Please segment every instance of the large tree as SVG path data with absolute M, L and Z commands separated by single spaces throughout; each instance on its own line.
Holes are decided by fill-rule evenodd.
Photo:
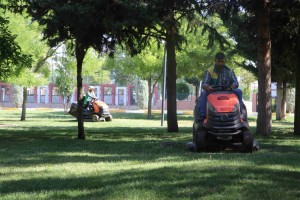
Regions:
M 254 61 L 258 69 L 248 68 L 254 72 L 257 71 L 259 88 L 258 101 L 258 115 L 256 132 L 261 135 L 267 135 L 271 134 L 272 117 L 271 106 L 271 39 L 270 35 L 271 31 L 270 22 L 270 2 L 267 0 L 256 0 L 254 1 L 239 1 L 221 2 L 212 4 L 225 22 L 227 26 L 232 28 L 231 29 L 233 36 L 237 42 L 237 48 L 240 54 L 251 61 Z M 250 45 L 254 42 L 254 45 Z
M 176 1 L 174 0 L 160 0 L 156 1 L 144 1 L 149 5 L 154 7 L 152 18 L 156 24 L 156 26 L 152 27 L 151 26 L 147 35 L 156 38 L 159 44 L 163 40 L 165 43 L 166 52 L 167 56 L 166 62 L 167 62 L 166 76 L 167 98 L 167 123 L 169 132 L 178 132 L 177 112 L 176 89 L 177 69 L 176 54 L 176 50 L 181 50 L 183 42 L 185 41 L 184 34 L 180 33 L 181 19 L 186 18 L 190 22 L 197 18 L 195 16 L 201 16 L 200 19 L 203 19 L 203 14 L 205 11 L 205 5 L 206 5 L 203 1 L 191 0 Z M 195 30 L 195 27 L 203 26 L 209 31 L 210 35 L 209 37 L 210 41 L 217 39 L 222 40 L 222 39 L 216 30 L 207 25 L 203 20 L 197 20 L 197 22 L 192 24 L 192 30 Z
M 295 75 L 296 79 L 296 90 L 295 107 L 294 126 L 294 134 L 300 135 L 300 56 L 299 58 L 300 52 L 300 3 L 299 1 L 295 1 L 294 3 L 294 7 L 291 7 L 294 9 L 293 14 L 295 20 L 298 24 L 299 25 L 291 29 L 295 31 L 292 32 L 297 34 L 296 52 L 295 57 L 297 61 L 296 64 L 296 71 Z
M 277 108 L 276 119 L 283 119 L 285 111 L 284 109 L 286 92 L 286 86 L 294 85 L 295 81 L 296 59 L 298 57 L 296 44 L 298 33 L 299 21 L 299 1 L 269 1 L 270 11 L 270 33 L 272 40 L 272 60 L 271 58 L 272 68 L 271 72 L 272 76 L 272 82 L 277 82 Z M 245 9 L 243 14 L 234 15 L 229 18 L 230 23 L 227 24 L 238 43 L 237 48 L 238 52 L 242 54 L 249 60 L 256 62 L 258 59 L 258 55 L 254 52 L 258 51 L 257 47 L 254 43 L 258 40 L 255 22 L 257 18 L 254 14 L 254 10 L 257 9 L 260 4 L 253 2 L 242 1 Z M 258 75 L 258 68 L 252 67 L 256 65 L 247 64 L 246 68 Z M 260 118 L 260 115 L 258 121 L 265 120 Z M 263 103 L 263 108 L 266 107 Z M 263 13 L 257 13 L 260 15 Z M 295 120 L 295 126 L 297 123 Z M 244 30 L 246 31 L 239 31 Z
M 16 40 L 20 46 L 20 49 L 30 55 L 32 60 L 32 64 L 31 69 L 21 69 L 19 73 L 15 73 L 10 76 L 7 81 L 15 85 L 23 86 L 23 98 L 21 120 L 25 121 L 26 118 L 27 88 L 47 83 L 46 75 L 50 73 L 48 69 L 41 68 L 46 65 L 46 60 L 50 57 L 55 53 L 55 49 L 49 48 L 47 47 L 46 43 L 41 41 L 42 36 L 41 32 L 37 23 L 32 23 L 30 19 L 18 14 L 13 14 L 7 11 L 5 15 L 9 20 L 9 30 L 16 34 Z
M 258 134 L 266 136 L 271 134 L 272 122 L 272 113 L 271 106 L 272 108 L 271 89 L 271 49 L 270 26 L 270 5 L 268 0 L 256 0 L 254 10 L 257 23 L 258 55 L 258 92 L 259 90 L 258 97 L 259 101 L 258 102 L 258 110 L 257 127 L 256 131 Z
M 148 119 L 152 118 L 152 98 L 154 93 L 154 89 L 160 79 L 162 75 L 163 69 L 162 65 L 163 61 L 164 49 L 162 48 L 157 48 L 157 45 L 152 41 L 151 45 L 147 47 L 137 55 L 132 57 L 128 55 L 125 51 L 119 51 L 115 53 L 119 56 L 115 56 L 114 58 L 109 59 L 108 58 L 104 64 L 107 69 L 111 69 L 113 71 L 118 71 L 122 72 L 121 77 L 138 77 L 139 79 L 146 80 L 148 85 L 148 113 L 147 115 Z
M 125 42 L 130 49 L 132 54 L 136 53 L 142 49 L 147 41 L 147 37 L 138 33 L 144 33 L 145 27 L 150 26 L 153 22 L 150 17 L 153 13 L 146 4 L 139 2 L 117 1 L 112 1 L 108 0 L 100 1 L 93 0 L 81 2 L 74 0 L 58 0 L 48 1 L 26 0 L 27 5 L 27 12 L 44 27 L 43 34 L 51 46 L 55 46 L 60 42 L 68 40 L 74 43 L 74 47 L 77 63 L 77 88 L 78 110 L 78 139 L 85 139 L 83 116 L 82 73 L 83 61 L 88 50 L 91 47 L 100 52 L 107 51 L 113 52 L 115 44 Z
M 297 58 L 296 75 L 296 93 L 295 108 L 294 125 L 294 133 L 298 135 L 300 135 L 300 56 L 299 58 L 300 52 L 300 22 L 299 25 L 298 30 L 297 47 Z
M 168 115 L 167 119 L 169 132 L 178 132 L 176 97 L 176 55 L 175 50 L 180 48 L 183 39 L 182 35 L 178 32 L 180 24 L 179 20 L 184 17 L 191 19 L 195 16 L 195 8 L 201 14 L 203 2 L 194 0 L 174 1 L 176 0 L 139 1 L 135 2 L 127 1 L 101 1 L 91 0 L 83 3 L 73 0 L 38 1 L 26 0 L 29 5 L 28 12 L 45 27 L 44 34 L 49 41 L 51 45 L 55 45 L 58 41 L 73 39 L 75 44 L 75 49 L 77 60 L 78 78 L 77 82 L 79 107 L 78 122 L 79 138 L 84 138 L 84 133 L 82 117 L 82 105 L 83 99 L 80 92 L 82 88 L 82 80 L 81 75 L 83 59 L 88 48 L 92 47 L 100 51 L 104 49 L 111 49 L 115 43 L 125 43 L 132 54 L 138 53 L 149 41 L 149 37 L 154 37 L 160 44 L 163 39 L 165 41 L 167 52 L 167 83 Z

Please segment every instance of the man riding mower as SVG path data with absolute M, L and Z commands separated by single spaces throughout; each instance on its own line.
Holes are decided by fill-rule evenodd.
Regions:
M 86 119 L 92 119 L 93 122 L 104 121 L 112 121 L 112 116 L 109 111 L 109 108 L 107 104 L 103 102 L 98 100 L 94 92 L 95 87 L 91 86 L 90 85 L 88 93 L 85 95 L 84 100 L 83 118 Z M 69 113 L 70 114 L 75 117 L 77 118 L 77 105 L 76 103 L 72 103 Z
M 225 65 L 225 55 L 222 53 L 217 53 L 215 59 L 215 66 L 210 68 L 205 72 L 204 79 L 202 83 L 202 89 L 201 96 L 197 99 L 194 111 L 193 137 L 193 141 L 198 152 L 202 151 L 206 151 L 211 141 L 212 142 L 221 141 L 225 143 L 235 143 L 242 142 L 242 151 L 246 153 L 252 152 L 253 146 L 253 138 L 249 130 L 249 126 L 247 120 L 247 113 L 246 108 L 242 100 L 242 93 L 238 86 L 239 84 L 233 70 L 226 66 Z

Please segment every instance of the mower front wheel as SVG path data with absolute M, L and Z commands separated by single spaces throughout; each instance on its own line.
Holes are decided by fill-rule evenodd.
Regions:
M 112 115 L 107 116 L 109 117 L 105 117 L 105 121 L 112 121 L 113 118 Z
M 249 130 L 245 130 L 244 129 L 243 134 L 242 149 L 243 153 L 252 153 L 253 149 L 253 138 Z
M 196 132 L 195 130 L 194 140 L 196 147 L 196 151 L 198 152 L 202 152 L 206 151 L 207 141 L 207 134 L 205 130 L 197 130 Z

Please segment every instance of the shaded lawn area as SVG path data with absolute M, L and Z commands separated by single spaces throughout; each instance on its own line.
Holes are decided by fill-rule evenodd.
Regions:
M 273 135 L 267 138 L 255 136 L 256 140 L 260 143 L 260 150 L 251 154 L 217 152 L 203 153 L 193 153 L 185 150 L 185 144 L 192 139 L 192 123 L 193 119 L 191 115 L 178 115 L 180 132 L 176 133 L 168 133 L 165 127 L 160 127 L 160 114 L 155 115 L 153 119 L 146 121 L 146 114 L 113 113 L 113 122 L 85 122 L 86 140 L 77 140 L 77 123 L 72 116 L 65 115 L 61 112 L 27 110 L 27 120 L 23 122 L 19 121 L 21 111 L 8 111 L 0 110 L 0 124 L 12 124 L 16 126 L 0 127 L 0 199 L 7 199 L 300 199 L 300 161 L 299 157 L 300 149 L 300 137 L 293 135 L 293 129 L 292 118 L 279 122 L 273 121 Z M 255 118 L 250 118 L 250 125 L 255 133 Z M 165 142 L 171 142 L 175 145 L 161 145 Z

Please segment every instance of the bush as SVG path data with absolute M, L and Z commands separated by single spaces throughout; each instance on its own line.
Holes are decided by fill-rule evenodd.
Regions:
M 189 87 L 186 83 L 181 82 L 176 84 L 177 90 L 176 88 L 177 92 L 176 90 L 177 94 L 177 98 L 178 100 L 182 100 L 187 99 L 187 96 L 188 98 L 190 92 Z

